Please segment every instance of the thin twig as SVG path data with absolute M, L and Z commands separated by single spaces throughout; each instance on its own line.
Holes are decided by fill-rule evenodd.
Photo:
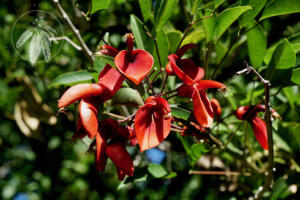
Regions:
M 234 176 L 249 176 L 252 174 L 248 172 L 243 173 L 235 171 L 197 171 L 191 170 L 190 169 L 189 174 L 205 175 L 219 175 Z
M 266 123 L 267 129 L 268 149 L 268 170 L 266 179 L 262 190 L 257 194 L 256 199 L 261 199 L 263 195 L 263 193 L 270 189 L 272 184 L 273 178 L 273 174 L 274 154 L 273 144 L 272 123 L 271 116 L 270 95 L 270 82 L 262 77 L 252 66 L 249 66 L 247 62 L 244 62 L 243 65 L 246 68 L 236 73 L 238 75 L 246 73 L 247 74 L 251 72 L 255 74 L 255 75 L 259 80 L 259 81 L 263 83 L 265 88 L 265 116 L 264 118 Z
M 93 53 L 90 50 L 85 43 L 82 37 L 81 36 L 79 31 L 74 25 L 70 19 L 67 14 L 64 10 L 59 2 L 59 0 L 52 0 L 56 8 L 57 8 L 60 13 L 62 17 L 67 23 L 70 28 L 78 40 L 81 46 L 84 53 L 90 62 L 93 63 L 94 61 Z
M 119 120 L 119 123 L 121 123 L 131 120 L 135 117 L 136 113 L 133 114 L 121 120 Z
M 82 47 L 73 42 L 72 40 L 65 36 L 60 36 L 62 37 L 50 37 L 49 40 L 51 41 L 55 41 L 64 40 L 70 44 L 72 46 L 79 51 L 82 51 Z

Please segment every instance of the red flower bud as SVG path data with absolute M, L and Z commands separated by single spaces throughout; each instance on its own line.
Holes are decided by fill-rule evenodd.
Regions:
M 220 116 L 222 112 L 221 106 L 220 105 L 217 99 L 213 98 L 210 100 L 213 110 L 213 112 L 216 116 Z

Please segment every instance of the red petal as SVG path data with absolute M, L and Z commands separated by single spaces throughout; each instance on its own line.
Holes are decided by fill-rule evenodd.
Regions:
M 188 97 L 192 98 L 193 94 L 195 91 L 194 87 L 191 85 L 187 85 L 183 84 L 176 90 L 178 91 L 178 95 L 182 97 Z
M 191 44 L 187 44 L 183 46 L 177 50 L 176 54 L 178 57 L 178 59 L 182 59 L 181 58 L 185 53 L 188 49 L 193 48 L 197 46 L 196 44 L 190 43 Z
M 205 92 L 206 91 L 200 90 L 202 91 L 198 91 L 195 89 L 196 90 L 192 96 L 194 108 L 194 114 L 197 120 L 201 127 L 206 128 L 212 127 L 211 126 L 213 122 L 213 113 L 212 108 L 210 104 L 210 102 Z
M 161 97 L 160 97 L 151 96 L 147 98 L 145 102 L 145 104 L 147 104 L 151 103 L 152 105 L 156 105 L 157 107 L 161 107 L 160 106 L 164 108 L 169 114 L 171 111 L 168 101 Z
M 80 101 L 79 108 L 79 112 L 83 127 L 87 133 L 90 138 L 96 137 L 94 136 L 96 135 L 98 128 L 98 112 L 95 106 L 92 102 L 87 99 L 83 99 Z
M 176 63 L 177 57 L 175 54 L 172 54 L 168 56 L 168 58 L 171 64 L 171 66 L 173 70 L 176 74 L 184 83 L 188 85 L 192 85 L 194 82 L 194 80 L 186 74 L 185 73 L 185 72 L 181 70 L 179 66 L 178 67 Z
M 107 160 L 108 156 L 106 154 L 105 150 L 107 145 L 106 141 L 102 138 L 99 132 L 97 132 L 96 137 L 96 155 L 95 153 L 96 168 L 97 170 L 102 171 L 106 168 L 105 167 Z
M 117 168 L 116 168 L 118 176 L 118 178 L 120 181 L 124 180 L 125 176 L 125 174 L 121 169 Z
M 246 113 L 248 113 L 250 106 L 241 106 L 236 110 L 235 114 L 238 119 L 243 120 L 246 118 Z
M 80 99 L 90 96 L 100 96 L 103 92 L 103 87 L 99 85 L 94 83 L 90 84 L 88 83 L 84 83 L 86 84 L 80 84 L 70 87 L 62 96 L 59 101 L 58 106 L 60 108 L 65 107 L 71 104 Z
M 218 88 L 225 89 L 226 87 L 225 85 L 219 82 L 211 80 L 201 80 L 199 81 L 198 81 L 196 85 L 197 85 L 198 90 L 203 90 L 211 88 Z
M 110 91 L 112 96 L 120 89 L 122 84 L 124 80 L 124 77 L 115 69 L 109 65 L 107 64 L 101 72 L 99 76 L 99 79 L 98 84 L 100 84 L 106 88 Z
M 265 122 L 260 118 L 256 116 L 252 119 L 251 119 L 250 123 L 252 127 L 253 131 L 258 142 L 259 142 L 263 149 L 268 150 L 267 130 Z
M 213 113 L 217 116 L 221 115 L 222 111 L 221 107 L 217 99 L 213 98 L 210 100 L 213 110 Z
M 201 80 L 203 78 L 205 73 L 203 68 L 196 66 L 196 65 L 192 60 L 188 59 L 181 59 L 182 60 L 178 61 L 178 64 L 181 70 L 195 82 Z
M 166 73 L 170 76 L 176 75 L 175 74 L 171 66 L 171 64 L 172 63 L 168 62 L 165 68 Z
M 160 109 L 155 109 L 155 112 L 153 111 L 155 106 L 151 104 L 147 104 L 143 106 L 137 111 L 135 118 L 135 127 L 136 135 L 141 151 L 152 148 L 160 144 L 168 135 L 170 131 L 171 125 L 171 118 L 167 116 L 166 118 L 166 113 L 163 109 L 159 110 Z
M 123 172 L 129 176 L 133 176 L 134 171 L 133 162 L 129 154 L 126 150 L 125 146 L 123 143 L 119 141 L 115 141 L 114 143 L 108 145 L 106 149 L 106 152 L 108 156 L 116 166 L 118 168 L 123 171 Z
M 103 45 L 99 48 L 101 49 L 97 52 L 96 53 L 96 54 L 101 55 L 101 54 L 108 55 L 114 57 L 120 52 L 115 48 L 111 46 L 107 45 Z
M 76 131 L 74 135 L 73 134 L 73 139 L 77 140 L 75 139 L 79 138 L 80 139 L 86 136 L 87 134 L 84 128 L 83 127 L 81 117 L 79 116 L 78 118 Z
M 130 56 L 128 51 L 124 50 L 119 53 L 115 58 L 115 63 L 120 72 L 124 74 L 127 78 L 134 82 L 137 85 L 141 83 L 141 82 L 151 70 L 154 60 L 153 62 L 153 57 L 147 52 L 143 50 L 139 49 L 135 50 L 133 50 L 132 55 L 132 60 L 130 60 Z

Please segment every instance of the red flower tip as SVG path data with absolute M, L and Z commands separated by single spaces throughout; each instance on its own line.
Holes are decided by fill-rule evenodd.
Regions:
M 111 144 L 107 145 L 106 152 L 106 153 L 108 156 L 116 166 L 116 167 L 124 172 L 124 174 L 128 175 L 129 176 L 133 176 L 134 171 L 133 162 L 129 154 L 126 150 L 125 146 L 122 142 L 118 141 L 116 141 Z
M 137 85 L 141 83 L 141 82 L 151 70 L 152 67 L 154 62 L 152 55 L 145 51 L 140 49 L 138 49 L 132 51 L 132 56 L 130 51 L 122 50 L 115 58 L 115 64 L 119 71 L 132 81 Z
M 98 53 L 97 51 L 96 54 L 97 55 L 102 55 L 100 54 L 108 55 L 114 57 L 119 53 L 119 52 L 120 51 L 115 48 L 111 46 L 107 45 L 104 45 L 100 46 Z
M 191 85 L 203 78 L 204 74 L 204 70 L 200 67 L 196 66 L 194 62 L 188 59 L 184 59 L 180 60 L 176 59 L 178 58 L 177 55 L 173 54 L 172 54 L 168 56 L 172 69 L 175 73 L 185 84 L 190 85 Z
M 83 99 L 80 101 L 79 108 L 79 114 L 80 122 L 85 131 L 88 135 L 91 138 L 95 137 L 96 134 L 98 129 L 98 112 L 95 103 L 91 100 L 93 99 Z
M 99 75 L 98 80 L 98 84 L 99 84 L 103 86 L 107 89 L 109 90 L 110 94 L 111 97 L 121 88 L 122 84 L 125 79 L 118 71 L 109 65 L 106 65 Z M 111 98 L 109 96 L 108 95 L 107 99 Z
M 249 121 L 251 125 L 256 138 L 258 142 L 259 142 L 263 149 L 268 150 L 268 146 L 267 131 L 266 125 L 264 121 L 260 118 L 256 116 L 257 117 L 255 117 Z
M 168 102 L 164 99 L 160 97 L 149 97 L 146 101 L 144 106 L 141 107 L 137 112 L 135 118 L 135 127 L 136 135 L 141 151 L 152 148 L 156 146 L 162 142 L 168 135 L 170 131 L 171 125 L 171 117 L 168 116 L 171 111 Z
M 201 80 L 197 82 L 196 85 L 198 90 L 203 90 L 213 88 L 224 89 L 222 90 L 226 89 L 226 86 L 223 84 L 219 82 L 211 80 Z
M 105 168 L 108 156 L 106 154 L 105 150 L 107 146 L 106 140 L 102 138 L 102 137 L 99 132 L 97 132 L 96 137 L 96 152 L 95 157 L 96 165 L 96 169 L 100 171 L 103 171 Z
M 166 73 L 170 76 L 176 75 L 175 74 L 171 66 L 171 64 L 172 63 L 168 62 L 165 68 Z
M 246 115 L 248 112 L 250 108 L 250 106 L 241 106 L 236 110 L 235 114 L 238 119 L 243 120 L 245 119 L 247 115 Z
M 91 96 L 100 96 L 103 92 L 104 90 L 102 86 L 94 83 L 88 84 L 90 83 L 82 83 L 84 84 L 79 84 L 71 87 L 63 94 L 58 103 L 58 107 L 60 108 L 65 107 L 83 98 L 85 98 Z
M 133 43 L 134 37 L 132 33 L 128 33 L 125 35 L 126 39 L 127 47 L 129 52 L 132 52 L 133 50 Z
M 187 44 L 181 47 L 177 50 L 176 54 L 178 57 L 178 59 L 182 59 L 181 58 L 185 53 L 188 49 L 193 48 L 195 48 L 197 45 L 193 43 L 189 43 L 191 44 Z
M 213 112 L 216 116 L 220 116 L 222 112 L 221 106 L 220 105 L 217 99 L 213 98 L 210 100 L 213 110 Z

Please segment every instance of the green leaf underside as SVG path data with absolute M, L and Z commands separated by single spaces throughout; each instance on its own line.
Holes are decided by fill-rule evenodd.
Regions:
M 143 101 L 143 100 L 138 91 L 131 88 L 122 88 L 117 91 L 117 92 L 114 96 L 112 100 L 112 104 L 115 105 L 126 105 L 137 106 L 141 106 L 144 104 Z
M 91 82 L 92 79 L 93 81 L 93 76 L 86 70 L 79 70 L 81 71 L 70 72 L 63 74 L 54 79 L 49 85 L 48 88 L 64 85 L 65 86 L 71 86 L 80 83 Z
M 156 178 L 160 178 L 168 174 L 168 173 L 165 168 L 161 165 L 152 163 L 150 163 L 147 168 L 149 173 Z
M 34 64 L 36 63 L 41 52 L 41 35 L 39 33 L 35 33 L 37 34 L 34 34 L 31 41 L 30 40 L 29 49 L 29 60 L 32 65 L 36 65 Z
M 17 41 L 16 46 L 16 48 L 20 48 L 21 47 L 30 39 L 33 34 L 33 33 L 30 29 L 28 30 L 27 30 L 21 35 Z
M 171 114 L 176 117 L 186 120 L 188 120 L 189 116 L 190 116 L 191 112 L 182 108 L 176 107 L 176 105 L 172 105 L 170 106 L 171 108 Z
M 281 15 L 296 13 L 300 12 L 300 1 L 298 0 L 275 0 L 268 4 L 264 10 L 262 15 L 260 19 L 261 20 L 271 17 Z
M 91 14 L 95 13 L 96 12 L 101 10 L 108 9 L 108 8 L 110 4 L 110 0 L 92 0 L 92 9 Z
M 181 39 L 183 34 L 179 31 L 178 30 L 175 30 L 167 32 L 168 43 L 169 47 L 171 53 L 175 53 Z

